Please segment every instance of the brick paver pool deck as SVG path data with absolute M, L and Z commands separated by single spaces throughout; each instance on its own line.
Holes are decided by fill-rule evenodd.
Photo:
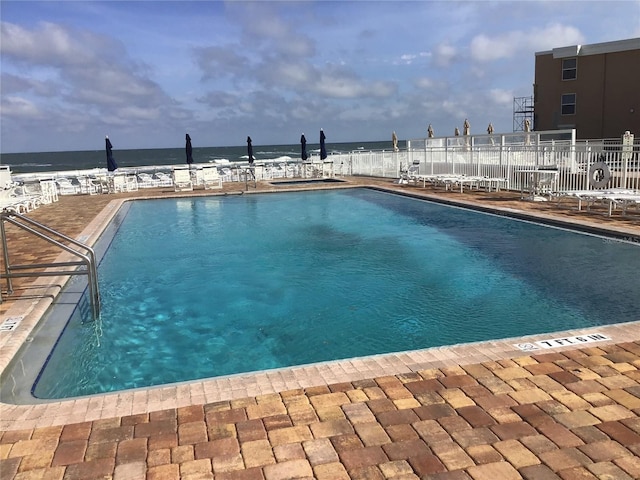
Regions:
M 440 480 L 581 479 L 640 479 L 640 321 L 532 337 L 462 345 L 341 361 L 35 405 L 0 404 L 0 479 L 115 479 L 194 479 L 277 480 L 306 478 L 327 479 L 436 479 Z M 384 180 L 349 178 L 351 184 L 375 185 L 458 202 L 465 202 L 612 229 L 631 240 L 640 239 L 640 214 L 606 216 L 598 209 L 578 212 L 569 206 L 524 202 L 510 192 L 446 192 L 414 187 L 400 187 Z M 28 215 L 72 237 L 92 239 L 127 197 L 174 196 L 172 190 L 152 189 L 126 194 L 61 198 L 58 203 L 40 207 Z M 24 316 L 18 330 L 0 333 L 0 367 L 4 370 L 59 288 L 59 278 L 15 281 L 16 293 L 0 305 L 0 322 L 9 317 Z M 11 257 L 18 264 L 59 258 L 57 250 L 8 228 Z M 524 352 L 513 346 L 519 342 L 592 334 L 603 334 L 611 340 Z M 223 194 L 239 193 L 245 185 L 225 185 Z M 276 189 L 262 183 L 258 190 Z

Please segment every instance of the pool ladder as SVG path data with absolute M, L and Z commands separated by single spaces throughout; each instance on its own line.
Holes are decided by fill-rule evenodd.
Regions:
M 252 179 L 254 188 L 257 188 L 257 180 L 255 174 L 255 167 L 250 166 L 243 169 L 239 175 L 240 179 L 244 176 L 245 186 L 245 191 L 248 191 L 250 184 L 250 180 Z
M 88 290 L 93 320 L 99 319 L 100 311 L 100 298 L 98 284 L 97 270 L 94 249 L 74 239 L 52 229 L 21 214 L 4 212 L 0 212 L 0 235 L 2 243 L 4 266 L 4 273 L 0 273 L 0 277 L 5 277 L 7 281 L 7 294 L 13 294 L 12 278 L 21 277 L 33 277 L 71 275 L 87 275 L 88 281 Z M 9 223 L 27 232 L 56 246 L 78 258 L 77 260 L 63 262 L 17 265 L 10 265 L 8 245 L 5 227 L 5 223 Z M 54 267 L 76 267 L 72 269 L 49 271 L 32 271 L 39 269 L 46 269 Z M 2 292 L 0 288 L 0 303 L 2 303 Z

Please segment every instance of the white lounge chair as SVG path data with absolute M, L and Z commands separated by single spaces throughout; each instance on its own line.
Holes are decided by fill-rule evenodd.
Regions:
M 55 181 L 51 180 L 40 180 L 39 185 L 40 183 L 40 190 L 45 204 L 49 204 L 55 202 L 59 200 L 57 187 Z
M 163 187 L 169 187 L 173 186 L 173 181 L 171 176 L 165 172 L 156 172 L 154 175 L 155 180 L 158 182 L 158 186 Z
M 11 187 L 12 183 L 11 174 L 12 173 L 9 166 L 1 166 L 0 164 L 0 189 L 3 189 Z
M 129 191 L 127 189 L 127 184 L 126 175 L 123 173 L 115 173 L 110 179 L 110 192 L 117 193 Z
M 626 214 L 628 208 L 632 206 L 637 208 L 640 204 L 640 193 L 630 190 L 626 190 L 624 191 L 612 191 L 600 194 L 596 199 L 604 203 L 608 203 L 608 215 L 611 216 L 615 208 L 619 206 L 622 210 L 622 214 Z
M 4 189 L 0 191 L 0 210 L 5 210 L 20 213 L 27 213 L 43 204 L 41 195 L 37 194 L 28 194 L 24 186 L 14 186 L 8 189 Z
M 419 179 L 419 162 L 414 162 L 405 170 L 401 168 L 400 172 L 400 176 L 398 180 L 398 184 L 407 184 L 410 182 L 416 185 Z
M 223 184 L 217 167 L 213 166 L 207 166 L 202 168 L 202 173 L 204 189 L 222 188 Z
M 234 181 L 234 175 L 232 169 L 228 167 L 222 167 L 221 170 L 222 181 L 225 182 L 230 182 Z
M 76 177 L 80 185 L 80 193 L 87 193 L 91 195 L 94 195 L 102 192 L 102 188 L 99 182 L 96 182 L 95 178 L 87 177 Z
M 73 195 L 78 194 L 80 190 L 79 186 L 75 185 L 67 178 L 62 177 L 55 180 L 58 188 L 59 195 Z
M 137 176 L 133 174 L 129 175 L 126 175 L 126 187 L 128 192 L 138 191 L 138 185 Z
M 191 173 L 188 167 L 174 167 L 172 174 L 172 178 L 174 187 L 174 191 L 193 191 L 193 184 L 191 180 Z
M 272 178 L 283 178 L 285 175 L 285 168 L 281 165 L 283 164 L 274 164 L 272 167 Z
M 611 214 L 612 207 L 620 207 L 622 210 L 622 214 L 625 215 L 629 207 L 635 207 L 637 212 L 640 208 L 640 193 L 636 194 L 631 194 L 614 196 L 609 200 L 611 201 L 610 208 L 610 216 Z
M 557 192 L 558 205 L 563 198 L 574 198 L 578 200 L 578 210 L 582 210 L 583 201 L 586 205 L 588 211 L 592 205 L 597 203 L 608 204 L 608 211 L 609 217 L 612 213 L 614 208 L 618 206 L 622 208 L 624 214 L 630 206 L 637 206 L 640 201 L 640 192 L 636 190 L 623 188 L 610 188 L 612 189 L 594 190 L 572 190 Z
M 160 181 L 156 179 L 148 173 L 138 173 L 138 184 L 139 188 L 153 188 L 159 186 Z

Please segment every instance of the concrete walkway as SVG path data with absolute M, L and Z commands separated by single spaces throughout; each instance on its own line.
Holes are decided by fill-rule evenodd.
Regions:
M 640 322 L 596 329 L 609 338 L 577 349 L 570 344 L 524 354 L 506 341 L 422 351 L 328 365 L 317 379 L 282 373 L 265 388 L 258 383 L 241 387 L 227 379 L 228 393 L 192 389 L 182 398 L 180 390 L 150 390 L 142 395 L 131 395 L 127 404 L 118 396 L 111 404 L 107 397 L 28 407 L 0 404 L 0 479 L 240 479 L 437 479 L 441 480 L 580 479 L 640 479 Z M 403 191 L 532 212 L 639 234 L 637 215 L 610 218 L 597 211 L 584 212 L 518 201 L 507 193 L 463 194 L 410 188 Z M 80 236 L 112 200 L 129 195 L 76 198 L 62 197 L 60 203 L 36 209 L 31 216 L 71 236 Z M 11 252 L 22 261 L 35 261 L 35 252 L 54 258 L 58 255 L 9 231 Z M 20 298 L 14 297 L 0 306 L 0 320 L 22 308 Z M 134 194 L 147 196 L 169 196 L 173 193 L 157 189 Z M 3 362 L 16 343 L 3 339 Z M 18 282 L 20 293 L 34 292 L 33 283 Z M 389 183 L 354 178 L 353 182 L 383 184 Z

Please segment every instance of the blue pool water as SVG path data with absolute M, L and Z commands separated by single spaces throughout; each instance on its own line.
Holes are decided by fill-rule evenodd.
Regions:
M 640 319 L 639 246 L 366 189 L 138 201 L 133 203 L 98 268 L 102 301 L 102 336 L 97 340 L 93 322 L 70 321 L 33 392 L 40 398 L 59 398 L 374 354 L 554 331 Z

